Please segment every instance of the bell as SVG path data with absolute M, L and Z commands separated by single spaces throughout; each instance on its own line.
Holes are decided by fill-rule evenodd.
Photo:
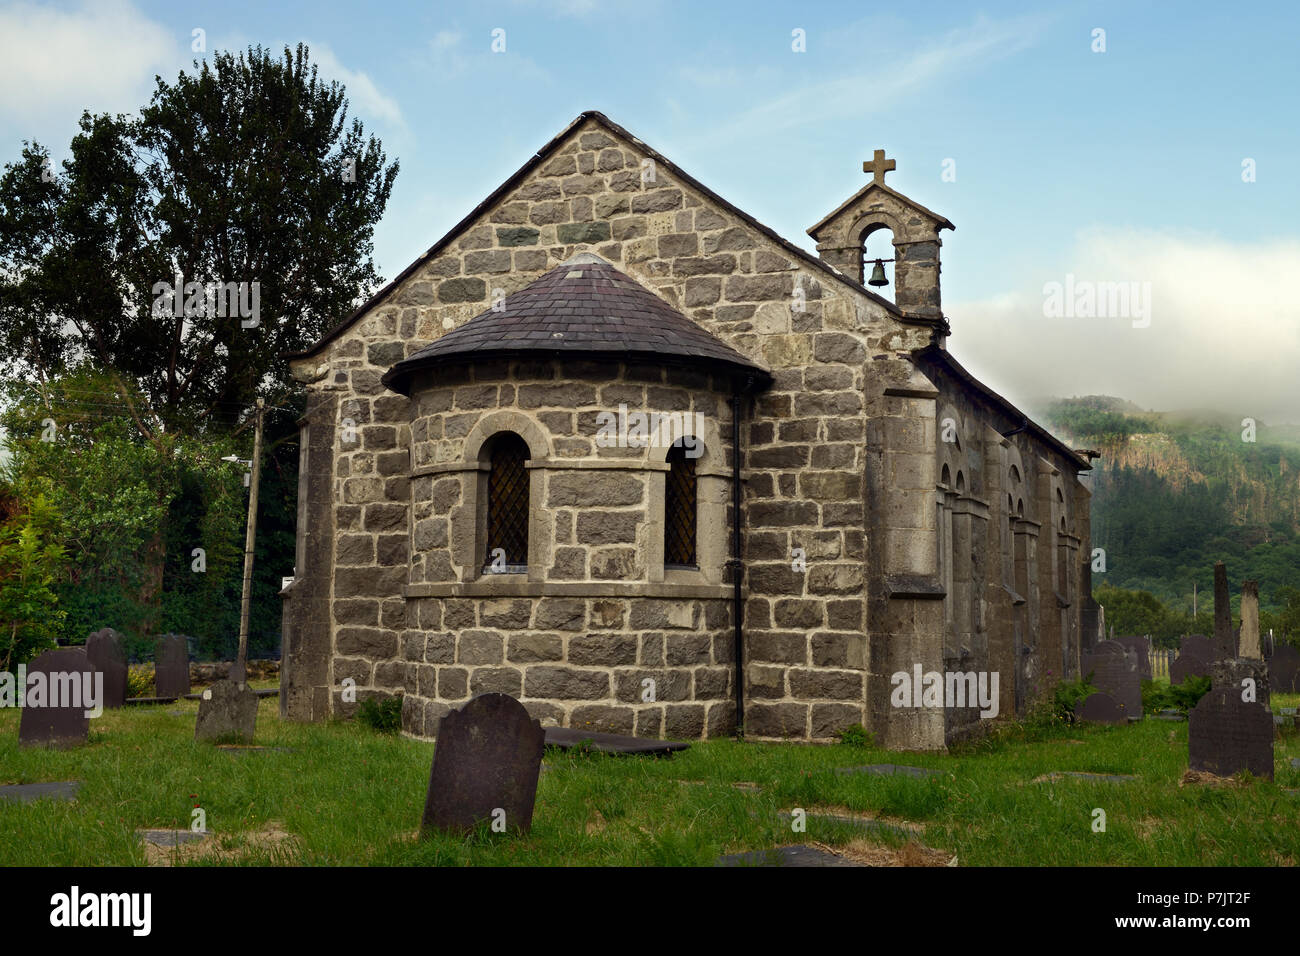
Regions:
M 883 262 L 881 259 L 876 259 L 871 276 L 867 284 L 871 286 L 880 287 L 886 286 L 889 284 L 884 271 Z

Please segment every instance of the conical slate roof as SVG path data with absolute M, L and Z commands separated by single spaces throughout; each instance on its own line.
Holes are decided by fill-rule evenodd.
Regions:
M 761 389 L 771 382 L 769 373 L 705 330 L 599 256 L 582 252 L 546 273 L 525 288 L 506 298 L 502 308 L 485 312 L 391 367 L 382 382 L 389 388 L 407 395 L 412 373 L 422 368 L 506 357 L 545 359 L 571 357 L 650 361 L 662 364 L 708 366 L 733 371 Z

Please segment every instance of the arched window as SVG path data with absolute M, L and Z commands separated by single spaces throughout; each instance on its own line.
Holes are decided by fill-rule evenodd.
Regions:
M 530 456 L 528 445 L 520 436 L 512 432 L 502 432 L 490 439 L 489 460 L 486 550 L 483 569 L 487 572 L 526 572 L 528 561 L 528 530 L 530 487 L 530 472 L 525 465 Z
M 951 482 L 950 467 L 945 463 L 942 468 L 941 477 L 941 484 L 945 486 L 949 485 Z
M 696 547 L 697 507 L 695 457 L 689 457 L 683 443 L 679 442 L 671 447 L 666 458 L 670 469 L 665 477 L 664 542 L 664 567 L 683 567 L 695 569 L 698 565 Z

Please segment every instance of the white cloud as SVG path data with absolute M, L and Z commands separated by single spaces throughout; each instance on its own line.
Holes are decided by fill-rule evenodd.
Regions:
M 342 64 L 329 46 L 306 40 L 313 62 L 317 64 L 321 77 L 337 81 L 345 85 L 353 116 L 359 116 L 363 122 L 380 121 L 403 127 L 404 119 L 396 100 L 384 94 L 366 72 L 350 70 Z
M 55 121 L 60 129 L 71 125 L 84 109 L 93 112 L 132 112 L 147 102 L 156 72 L 164 74 L 182 62 L 189 49 L 190 35 L 181 35 L 154 22 L 125 0 L 108 0 L 98 3 L 87 1 L 79 9 L 61 10 L 20 2 L 0 5 L 0 120 L 45 136 Z
M 459 46 L 464 36 L 459 31 L 441 30 L 435 36 L 431 42 L 434 49 L 438 51 L 451 49 Z
M 1035 16 L 995 22 L 981 16 L 970 26 L 948 32 L 901 59 L 886 59 L 872 55 L 873 68 L 850 73 L 827 80 L 805 83 L 740 113 L 735 118 L 715 128 L 704 138 L 711 142 L 725 143 L 752 136 L 757 129 L 766 136 L 803 127 L 842 122 L 845 116 L 862 117 L 873 103 L 896 105 L 906 96 L 946 78 L 1014 54 L 1034 44 L 1046 21 Z M 868 21 L 854 26 L 857 31 L 869 34 L 869 48 L 874 51 L 886 48 Z M 801 54 L 790 54 L 792 60 Z
M 1096 229 L 1080 234 L 1074 255 L 1053 274 L 1037 276 L 1024 287 L 987 300 L 946 304 L 954 332 L 950 344 L 956 358 L 1013 401 L 1025 403 L 1046 395 L 1112 394 L 1156 410 L 1211 409 L 1251 416 L 1268 423 L 1300 420 L 1300 302 L 1294 294 L 1295 277 L 1300 274 L 1300 240 L 1288 239 L 1236 244 L 1213 236 L 1152 231 Z M 1044 283 L 1065 281 L 1068 272 L 1075 281 L 1150 283 L 1150 326 L 1136 328 L 1132 318 L 1044 318 Z

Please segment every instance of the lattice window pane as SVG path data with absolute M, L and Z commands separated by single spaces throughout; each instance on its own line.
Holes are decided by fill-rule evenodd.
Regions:
M 682 445 L 675 445 L 668 453 L 669 471 L 666 476 L 664 561 L 666 565 L 696 566 L 696 488 L 695 459 L 687 457 Z
M 528 525 L 530 472 L 525 466 L 530 451 L 522 438 L 513 434 L 503 434 L 495 438 L 490 458 L 490 470 L 488 480 L 488 519 L 485 569 L 494 568 L 494 553 L 499 549 L 504 552 L 506 566 L 525 567 L 528 562 Z

